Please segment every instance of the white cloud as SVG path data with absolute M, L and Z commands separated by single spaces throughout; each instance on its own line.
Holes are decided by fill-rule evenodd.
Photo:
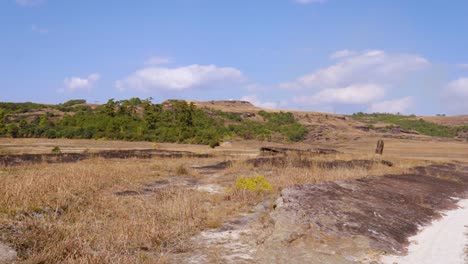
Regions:
M 76 77 L 66 78 L 63 82 L 67 90 L 71 92 L 81 90 L 90 90 L 94 85 L 100 78 L 100 76 L 98 73 L 94 73 L 87 76 L 89 77 L 84 78 Z
M 296 0 L 294 1 L 300 4 L 304 4 L 319 3 L 323 3 L 327 1 L 328 0 Z
M 428 60 L 423 57 L 412 54 L 394 54 L 379 50 L 369 50 L 360 52 L 348 50 L 341 50 L 331 54 L 330 57 L 333 63 L 329 66 L 325 67 L 304 75 L 291 82 L 280 84 L 280 88 L 290 89 L 294 89 L 297 94 L 293 101 L 300 105 L 320 105 L 320 107 L 333 106 L 337 104 L 348 105 L 360 105 L 371 106 L 372 109 L 380 109 L 379 107 L 383 105 L 393 107 L 387 111 L 399 110 L 404 109 L 406 104 L 410 103 L 409 99 L 397 101 L 383 101 L 388 91 L 393 91 L 405 86 L 414 77 L 414 73 L 429 68 L 430 64 Z
M 150 57 L 145 63 L 147 65 L 158 65 L 167 64 L 171 62 L 172 60 L 171 58 L 162 56 L 152 56 L 154 57 Z
M 376 113 L 405 113 L 407 109 L 411 106 L 413 102 L 413 98 L 411 97 L 404 97 L 398 99 L 392 100 L 388 100 L 380 102 L 372 103 L 369 107 L 367 111 L 369 112 Z
M 280 84 L 280 87 L 285 88 L 319 89 L 323 89 L 341 87 L 359 83 L 368 83 L 391 84 L 400 80 L 409 73 L 423 69 L 431 64 L 426 59 L 417 55 L 407 54 L 389 54 L 380 50 L 371 50 L 350 55 L 352 51 L 348 51 L 347 57 L 343 57 L 337 61 L 334 65 L 324 68 L 303 76 L 292 82 Z M 339 52 L 338 55 L 344 55 Z M 336 58 L 337 53 L 333 53 L 334 54 Z
M 345 49 L 346 50 L 340 50 L 333 53 L 330 56 L 331 59 L 340 59 L 346 57 L 348 57 L 352 55 L 356 54 L 356 52 Z
M 177 68 L 155 67 L 150 67 L 141 69 L 122 80 L 118 80 L 116 83 L 116 87 L 121 90 L 132 89 L 144 91 L 157 90 L 168 90 L 179 91 L 204 86 L 208 86 L 222 82 L 239 82 L 244 80 L 244 77 L 241 71 L 237 69 L 229 67 L 218 67 L 214 65 L 195 65 L 197 64 Z
M 468 77 L 463 77 L 465 78 L 460 78 L 452 81 L 447 84 L 443 90 L 441 96 L 442 102 L 445 106 L 447 111 L 452 114 L 466 114 L 468 111 L 468 104 L 465 102 L 468 102 Z
M 383 97 L 385 93 L 385 88 L 377 84 L 367 83 L 369 84 L 354 84 L 346 87 L 340 88 L 330 88 L 324 89 L 313 95 L 309 96 L 299 96 L 294 99 L 295 102 L 301 104 L 319 104 L 330 103 L 353 104 L 362 104 L 369 103 L 375 100 L 377 100 Z
M 15 0 L 18 5 L 24 6 L 28 7 L 37 6 L 45 2 L 47 0 Z
M 447 93 L 455 96 L 468 97 L 468 78 L 459 78 L 459 79 L 452 81 L 447 85 L 446 90 Z
M 468 110 L 468 77 L 464 77 L 452 81 L 447 84 L 442 93 L 442 100 L 445 105 L 450 113 L 463 114 L 467 114 Z
M 32 24 L 34 25 L 31 26 L 31 30 L 32 30 L 41 34 L 46 34 L 50 32 L 51 31 L 47 28 L 41 27 L 37 25 Z
M 248 96 L 244 96 L 239 100 L 246 101 L 247 101 L 258 107 L 262 108 L 271 109 L 276 109 L 286 105 L 287 103 L 286 101 L 276 102 L 264 102 L 259 99 L 258 98 L 256 95 L 246 95 Z

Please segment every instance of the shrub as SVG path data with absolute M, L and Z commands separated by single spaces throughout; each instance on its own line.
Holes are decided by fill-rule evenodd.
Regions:
M 64 103 L 63 104 L 64 107 L 68 107 L 73 106 L 79 104 L 86 104 L 86 100 L 82 99 L 73 99 L 75 100 L 70 100 Z
M 61 152 L 61 151 L 60 147 L 56 146 L 50 151 L 55 154 L 60 154 Z
M 267 181 L 263 175 L 259 175 L 259 176 L 248 177 L 240 178 L 236 181 L 233 187 L 234 190 L 239 190 L 257 192 L 268 192 L 272 190 L 272 185 Z
M 209 146 L 212 148 L 216 148 L 214 147 L 220 146 L 220 144 L 218 140 L 212 140 L 209 142 Z

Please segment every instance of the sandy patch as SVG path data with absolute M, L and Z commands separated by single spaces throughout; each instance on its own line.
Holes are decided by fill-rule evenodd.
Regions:
M 423 228 L 421 232 L 410 238 L 410 245 L 408 248 L 408 254 L 404 256 L 384 256 L 381 263 L 388 264 L 411 264 L 409 263 L 430 264 L 437 263 L 454 264 L 465 263 L 467 259 L 464 251 L 468 241 L 466 234 L 468 223 L 468 199 L 459 201 L 458 205 L 460 208 L 446 212 L 444 217 L 433 222 L 430 226 Z

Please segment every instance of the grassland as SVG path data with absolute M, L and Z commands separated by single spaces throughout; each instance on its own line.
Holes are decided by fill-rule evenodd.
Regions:
M 400 138 L 374 131 L 366 132 L 355 128 L 363 125 L 396 126 L 430 135 L 453 137 L 462 128 L 422 121 L 414 117 L 387 115 L 357 115 L 351 120 L 345 116 L 299 112 L 265 112 L 247 103 L 226 101 L 222 103 L 197 103 L 198 110 L 187 104 L 180 105 L 182 112 L 201 116 L 197 122 L 215 124 L 201 127 L 210 133 L 202 134 L 205 139 L 212 139 L 211 128 L 220 128 L 222 137 L 214 137 L 220 145 L 213 148 L 205 144 L 210 142 L 193 140 L 198 132 L 192 129 L 193 134 L 181 134 L 177 132 L 185 125 L 175 127 L 172 136 L 182 136 L 182 140 L 155 140 L 168 142 L 148 142 L 146 138 L 135 137 L 130 141 L 109 140 L 110 137 L 90 139 L 44 138 L 0 138 L 0 155 L 19 154 L 50 154 L 54 148 L 64 153 L 90 153 L 108 150 L 154 149 L 172 151 L 188 151 L 200 154 L 210 154 L 208 158 L 190 158 L 114 159 L 92 158 L 76 163 L 34 164 L 0 168 L 0 241 L 12 246 L 19 254 L 18 263 L 175 263 L 173 256 L 200 250 L 195 248 L 192 239 L 204 231 L 212 230 L 252 212 L 262 202 L 275 200 L 283 189 L 300 184 L 347 180 L 392 174 L 405 175 L 415 166 L 449 162 L 456 164 L 468 163 L 468 149 L 466 143 L 459 140 L 434 138 L 419 135 L 409 138 Z M 40 113 L 30 112 L 31 108 L 47 109 L 51 106 L 31 104 L 7 106 L 9 111 L 6 125 L 11 125 L 16 117 L 32 120 L 22 122 L 52 125 L 68 114 L 67 122 L 76 119 L 85 122 L 79 115 L 69 115 L 76 101 Z M 138 126 L 145 117 L 142 108 L 132 108 L 129 102 L 111 102 L 110 107 L 84 105 L 75 110 L 97 116 L 120 116 L 116 122 L 129 118 Z M 264 145 L 297 149 L 332 148 L 342 153 L 316 156 L 302 152 L 290 153 L 279 163 L 270 162 L 255 165 L 250 161 L 260 155 L 259 148 Z M 166 113 L 153 104 L 150 110 L 169 120 L 175 118 L 182 122 L 187 115 L 172 115 L 174 109 Z M 327 167 L 319 164 L 363 160 L 370 166 L 349 166 Z M 385 135 L 384 156 L 374 156 L 375 143 Z M 122 133 L 122 127 L 104 124 L 113 133 Z M 217 169 L 203 169 L 206 165 L 222 167 Z M 381 163 L 381 159 L 393 163 L 391 167 Z M 306 138 L 298 137 L 306 132 L 305 127 L 310 134 Z M 62 114 L 54 118 L 50 113 L 58 111 Z M 174 142 L 199 143 L 204 144 L 179 144 Z M 253 179 L 260 179 L 261 187 Z M 134 134 L 138 129 L 128 128 Z M 38 118 L 30 116 L 39 114 Z
M 162 144 L 158 148 L 181 149 L 214 154 L 212 158 L 154 159 L 147 160 L 137 159 L 120 160 L 95 159 L 69 164 L 41 164 L 1 168 L 0 175 L 0 238 L 18 250 L 21 263 L 167 263 L 173 253 L 189 251 L 187 240 L 201 231 L 220 226 L 224 222 L 250 210 L 258 202 L 276 197 L 283 188 L 298 184 L 351 179 L 393 173 L 406 173 L 409 168 L 438 161 L 444 155 L 443 148 L 452 149 L 458 145 L 461 159 L 467 155 L 465 145 L 455 142 L 453 146 L 434 143 L 430 146 L 423 142 L 416 142 L 412 147 L 415 153 L 410 155 L 434 153 L 434 157 L 407 159 L 399 154 L 408 148 L 408 143 L 395 141 L 387 144 L 390 153 L 382 157 L 395 163 L 393 167 L 378 165 L 367 168 L 354 167 L 329 169 L 318 166 L 308 167 L 298 167 L 294 165 L 300 160 L 328 161 L 362 159 L 382 159 L 371 154 L 375 141 L 369 140 L 346 146 L 335 146 L 339 149 L 347 149 L 348 154 L 338 154 L 322 156 L 290 155 L 285 166 L 273 166 L 269 164 L 254 166 L 244 161 L 257 153 L 260 142 L 235 142 L 213 150 L 206 146 L 194 145 Z M 92 148 L 96 150 L 114 148 L 146 148 L 152 145 L 147 142 L 112 142 L 88 140 L 57 140 L 21 139 L 13 140 L 1 139 L 0 144 L 4 150 L 13 153 L 50 151 L 51 146 L 59 145 L 64 151 L 74 151 Z M 264 175 L 268 183 L 272 185 L 271 191 L 239 191 L 232 188 L 239 178 Z M 207 174 L 194 168 L 203 165 L 215 164 L 226 160 L 232 160 L 231 166 L 214 174 Z M 220 192 L 206 192 L 202 186 L 220 186 Z M 160 188 L 159 184 L 167 180 L 175 183 Z M 426 152 L 431 147 L 439 151 Z M 307 147 L 302 144 L 295 147 Z

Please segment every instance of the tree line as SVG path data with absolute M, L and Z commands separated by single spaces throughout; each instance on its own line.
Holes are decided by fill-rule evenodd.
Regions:
M 153 104 L 151 99 L 130 98 L 126 100 L 117 100 L 111 99 L 103 105 L 93 106 L 86 104 L 85 100 L 73 100 L 57 105 L 49 105 L 30 103 L 0 103 L 0 136 L 19 138 L 29 138 L 33 137 L 87 139 L 115 139 L 119 140 L 190 143 L 199 144 L 206 144 L 214 147 L 222 140 L 232 138 L 299 141 L 303 140 L 308 131 L 304 126 L 297 122 L 292 113 L 286 112 L 271 113 L 263 111 L 257 112 L 263 121 L 256 121 L 244 118 L 237 114 L 218 111 L 207 108 L 201 108 L 181 100 L 173 100 L 163 104 Z

